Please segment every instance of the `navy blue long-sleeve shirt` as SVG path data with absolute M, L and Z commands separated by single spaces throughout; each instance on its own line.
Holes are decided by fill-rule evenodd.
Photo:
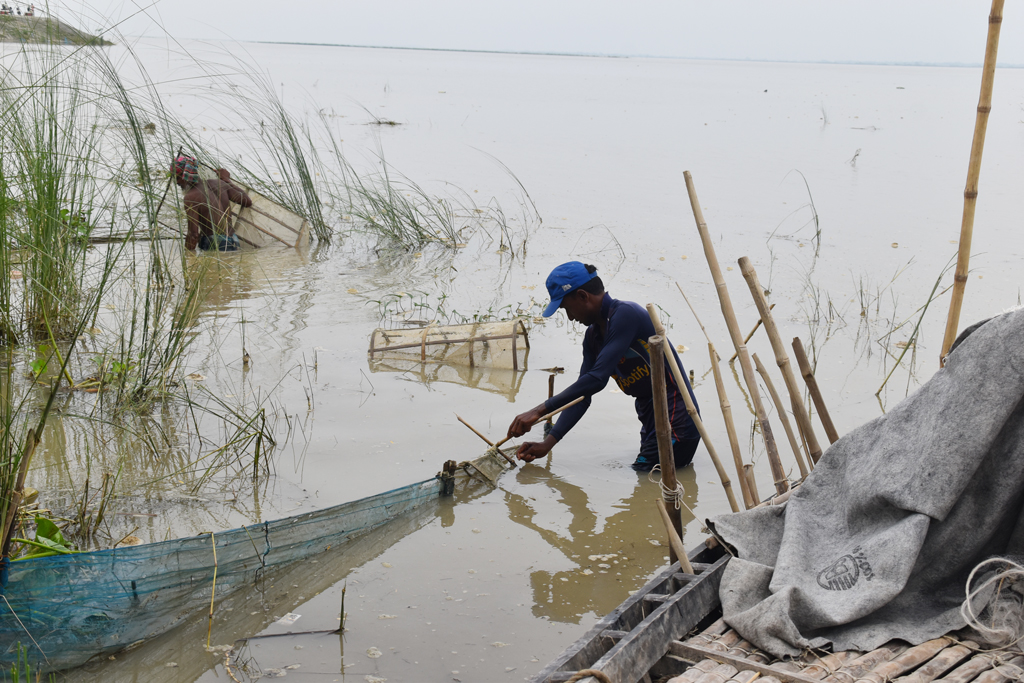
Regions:
M 563 391 L 545 402 L 545 411 L 550 412 L 582 396 L 584 400 L 562 412 L 550 433 L 559 440 L 575 426 L 590 406 L 591 396 L 605 388 L 609 379 L 613 378 L 624 393 L 634 398 L 638 418 L 641 422 L 641 446 L 656 441 L 654 409 L 650 371 L 649 337 L 655 334 L 654 326 L 647 311 L 637 303 L 613 299 L 607 292 L 602 300 L 601 315 L 607 322 L 605 336 L 596 323 L 588 327 L 583 340 L 583 361 L 578 379 Z M 699 434 L 686 410 L 683 398 L 666 361 L 662 359 L 665 366 L 669 413 L 673 440 L 699 438 Z M 688 392 L 696 405 L 696 400 L 677 355 L 676 357 Z

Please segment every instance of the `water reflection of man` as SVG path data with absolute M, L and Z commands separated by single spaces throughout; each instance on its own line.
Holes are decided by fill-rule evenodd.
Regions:
M 239 246 L 239 239 L 234 233 L 230 205 L 233 201 L 243 207 L 251 207 L 252 201 L 248 194 L 231 182 L 229 172 L 224 169 L 217 169 L 218 179 L 200 180 L 196 159 L 189 156 L 178 156 L 172 166 L 176 181 L 185 193 L 183 200 L 188 226 L 185 244 L 186 251 L 193 251 L 197 245 L 204 250 L 235 251 Z
M 562 412 L 550 433 L 542 442 L 526 442 L 517 449 L 517 457 L 527 462 L 545 456 L 583 416 L 589 407 L 592 395 L 602 390 L 610 378 L 614 378 L 622 392 L 634 398 L 637 415 L 642 424 L 640 451 L 631 467 L 638 471 L 650 471 L 659 460 L 647 339 L 655 334 L 653 324 L 645 308 L 636 303 L 614 299 L 607 294 L 594 266 L 574 261 L 557 266 L 551 273 L 546 282 L 551 300 L 543 315 L 548 317 L 561 307 L 569 319 L 588 326 L 583 341 L 583 361 L 578 380 L 565 390 L 533 409 L 517 416 L 508 429 L 508 437 L 523 436 L 545 413 L 555 410 L 580 397 L 584 400 Z M 698 431 L 687 413 L 683 398 L 666 363 L 662 360 L 665 371 L 675 464 L 678 469 L 690 464 L 700 440 Z M 697 403 L 683 371 L 685 388 Z
M 653 569 L 666 563 L 668 556 L 661 519 L 651 499 L 658 495 L 656 485 L 642 480 L 638 481 L 630 495 L 614 505 L 615 511 L 601 520 L 584 490 L 543 468 L 520 468 L 516 476 L 519 487 L 505 495 L 511 521 L 535 532 L 551 547 L 561 553 L 572 566 L 562 570 L 536 569 L 529 574 L 534 601 L 532 611 L 535 616 L 565 623 L 579 623 L 585 614 L 603 615 L 609 612 L 641 584 Z M 688 510 L 697 504 L 697 487 L 693 467 L 678 473 L 684 488 L 682 518 L 684 527 L 694 518 Z M 545 486 L 555 493 L 566 509 L 553 526 L 550 518 L 537 521 L 538 513 L 534 502 L 551 498 Z M 565 512 L 572 516 L 567 523 L 563 521 Z M 531 488 L 542 488 L 538 493 L 531 493 Z

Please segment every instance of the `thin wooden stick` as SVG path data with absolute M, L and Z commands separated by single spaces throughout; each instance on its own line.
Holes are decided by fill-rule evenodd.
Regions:
M 457 420 L 467 427 L 475 434 L 487 443 L 489 447 L 494 447 L 494 443 L 485 436 L 480 432 L 473 427 L 456 413 Z
M 743 460 L 731 410 L 731 406 L 726 393 L 723 379 L 719 365 L 720 359 L 713 345 L 709 343 L 709 352 L 717 390 L 731 448 L 738 479 L 746 508 L 749 509 L 758 503 L 758 499 L 751 493 L 743 468 Z
M 680 513 L 676 506 L 679 493 L 671 437 L 671 426 L 667 401 L 667 388 L 664 367 L 664 363 L 654 362 L 653 359 L 662 357 L 665 341 L 663 336 L 655 335 L 648 339 L 649 355 L 652 360 L 650 367 L 655 418 L 655 425 L 661 471 L 662 498 L 673 505 L 669 514 L 671 523 L 678 535 L 682 536 L 682 529 Z M 678 555 L 673 547 L 671 554 L 672 561 L 678 560 L 682 562 L 686 552 Z
M 538 424 L 555 415 L 581 402 L 585 397 L 581 396 L 563 406 L 540 417 L 534 424 Z M 498 448 L 514 437 L 505 437 L 493 445 L 494 448 Z
M 19 470 L 11 496 L 7 512 L 4 521 L 2 545 L 0 545 L 0 553 L 4 557 L 9 557 L 11 541 L 16 523 L 18 510 L 24 495 L 24 483 L 30 463 L 39 440 L 36 435 L 36 429 L 29 429 L 19 466 Z
M 670 370 L 682 396 L 688 413 L 699 433 L 717 471 L 731 508 L 734 513 L 739 511 L 728 475 L 720 460 L 688 390 L 672 349 L 672 345 L 665 336 L 665 329 L 661 322 L 654 305 L 648 303 L 647 308 L 657 335 L 665 339 L 662 349 L 664 357 L 668 363 Z M 656 359 L 652 349 L 651 360 L 652 368 Z
M 809 413 L 805 408 L 792 366 L 764 296 L 764 291 L 759 282 L 755 271 L 749 259 L 744 256 L 739 259 L 739 266 L 754 299 L 773 349 L 777 363 L 782 373 L 793 404 L 799 408 L 795 416 L 807 441 L 811 459 L 816 464 L 821 457 L 821 450 L 809 418 Z
M 659 498 L 656 503 L 668 536 L 669 544 L 672 551 L 678 558 L 681 570 L 686 573 L 693 574 L 693 569 L 689 561 L 681 539 L 674 526 L 670 515 L 664 501 Z
M 800 445 L 797 441 L 791 425 L 780 397 L 767 371 L 755 353 L 752 357 L 757 371 L 761 376 L 765 384 L 771 398 L 776 408 L 797 462 L 802 478 L 807 476 L 808 470 L 803 458 Z
M 709 267 L 715 283 L 721 306 L 735 349 L 739 356 L 744 378 L 762 434 L 777 493 L 782 493 L 789 489 L 789 485 L 782 467 L 772 430 L 762 403 L 752 365 L 740 332 L 726 284 L 720 268 L 714 248 L 696 193 L 691 174 L 685 170 L 684 177 L 693 213 Z
M 684 291 L 678 282 L 676 282 L 677 288 L 681 294 L 708 342 L 711 344 L 712 342 L 707 332 L 696 311 L 689 300 Z
M 757 322 L 753 328 L 746 336 L 744 339 L 744 343 L 748 343 L 762 324 L 763 320 L 759 317 Z M 737 354 L 734 353 L 728 360 L 729 363 L 733 362 L 737 357 Z M 769 310 L 772 310 L 777 304 L 773 303 L 769 306 Z
M 213 573 L 213 582 L 211 592 L 211 598 L 208 621 L 208 634 L 206 647 L 209 651 L 212 631 L 212 621 L 214 614 L 214 603 L 218 565 L 216 553 L 216 545 L 214 533 L 210 532 L 211 541 L 213 549 L 214 568 Z
M 940 353 L 940 367 L 944 366 L 944 359 L 957 335 L 960 315 L 967 279 L 982 156 L 991 104 L 1004 0 L 993 0 L 989 17 L 989 25 L 980 93 L 965 190 L 962 222 L 954 284 L 943 342 Z
M 834 443 L 840 438 L 833 423 L 816 380 L 810 363 L 799 338 L 795 337 L 791 343 L 802 375 L 830 443 Z

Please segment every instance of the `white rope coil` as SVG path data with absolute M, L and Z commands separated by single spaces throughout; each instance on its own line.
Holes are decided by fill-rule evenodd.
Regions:
M 696 519 L 696 514 L 683 500 L 683 496 L 685 491 L 681 483 L 677 480 L 675 489 L 674 490 L 665 485 L 662 477 L 654 478 L 655 473 L 661 471 L 660 464 L 656 464 L 648 474 L 649 481 L 658 484 L 661 490 L 663 500 L 667 503 L 673 503 L 676 510 L 680 510 L 684 506 Z
M 982 562 L 973 569 L 967 581 L 965 589 L 966 597 L 961 606 L 961 614 L 967 624 L 999 649 L 1008 648 L 1024 640 L 1024 566 L 1013 560 L 1001 557 L 993 557 Z M 977 586 L 972 587 L 979 573 L 984 574 Z

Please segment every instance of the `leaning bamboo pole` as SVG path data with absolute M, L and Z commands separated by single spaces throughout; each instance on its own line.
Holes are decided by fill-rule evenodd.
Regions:
M 761 376 L 778 413 L 801 473 L 801 478 L 806 477 L 809 472 L 801 451 L 800 445 L 797 441 L 780 396 L 777 391 L 766 369 L 755 352 L 752 356 L 757 371 Z
M 716 387 L 736 470 L 745 507 L 749 509 L 758 503 L 757 499 L 751 495 L 750 489 L 747 484 L 747 479 L 743 471 L 743 460 L 732 415 L 731 406 L 727 396 L 719 365 L 721 359 L 695 309 L 689 300 L 681 286 L 676 282 L 679 291 L 694 317 L 708 342 L 709 351 L 713 372 L 715 377 Z
M 682 538 L 682 528 L 680 512 L 678 508 L 680 491 L 675 469 L 674 455 L 671 438 L 671 426 L 667 402 L 667 388 L 664 367 L 665 363 L 651 362 L 650 369 L 655 418 L 655 425 L 661 472 L 662 499 L 667 503 L 672 503 L 668 513 L 678 535 Z M 648 339 L 650 359 L 660 358 L 663 354 L 664 337 L 654 335 Z M 683 561 L 685 554 L 679 558 L 673 549 L 670 554 L 673 560 Z
M 799 338 L 795 337 L 792 343 L 793 350 L 809 392 L 827 436 L 831 444 L 836 442 L 840 437 L 833 423 L 814 375 L 813 370 Z
M 748 343 L 753 336 L 760 327 L 763 319 L 759 318 L 756 324 L 751 330 L 744 338 L 744 343 Z M 736 359 L 738 354 L 734 353 L 729 359 L 728 362 L 731 363 Z M 769 306 L 769 310 L 772 310 L 777 304 L 773 303 Z
M 777 363 L 782 373 L 793 404 L 797 407 L 796 416 L 802 432 L 807 440 L 810 458 L 815 465 L 821 457 L 821 450 L 809 418 L 809 414 L 804 406 L 800 390 L 790 361 L 771 313 L 755 271 L 748 257 L 739 258 L 739 266 L 754 299 L 773 349 Z
M 665 339 L 663 346 L 663 354 L 668 364 L 676 384 L 683 398 L 686 409 L 698 431 L 717 471 L 732 511 L 738 512 L 739 508 L 733 492 L 731 482 L 725 469 L 722 464 L 688 390 L 670 343 L 665 334 L 665 329 L 661 322 L 654 305 L 649 303 L 647 308 L 657 335 Z M 652 367 L 655 360 L 655 356 L 652 351 L 651 358 Z
M 738 479 L 746 508 L 750 509 L 758 502 L 747 483 L 747 479 L 743 471 L 744 464 L 732 414 L 731 406 L 726 393 L 723 379 L 719 365 L 720 359 L 713 345 L 709 342 L 709 352 L 721 409 L 725 423 Z
M 993 0 L 989 17 L 989 25 L 980 93 L 965 190 L 961 230 L 953 289 L 943 342 L 940 353 L 940 367 L 944 365 L 944 360 L 957 335 L 959 320 L 967 279 L 982 156 L 991 104 L 998 47 L 1004 0 Z
M 729 294 L 694 187 L 691 174 L 685 170 L 684 177 L 692 209 L 707 260 L 716 288 L 725 320 L 735 349 L 739 356 L 743 372 L 743 377 L 749 391 L 755 414 L 761 430 L 777 494 L 784 493 L 789 487 L 779 456 L 772 430 L 762 403 L 750 358 L 737 322 Z

